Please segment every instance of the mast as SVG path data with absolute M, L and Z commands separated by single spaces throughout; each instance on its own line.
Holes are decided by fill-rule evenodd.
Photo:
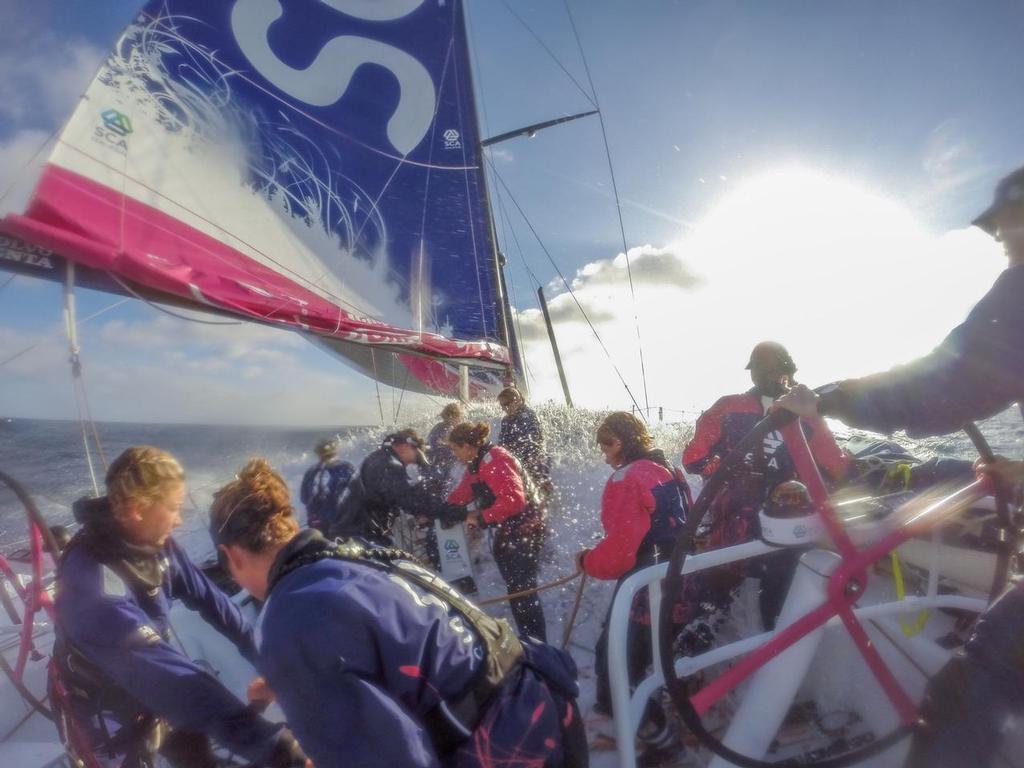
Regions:
M 521 348 L 514 336 L 510 307 L 503 269 L 504 261 L 498 249 L 496 228 L 490 198 L 486 167 L 484 161 L 484 142 L 480 141 L 473 148 L 474 158 L 481 171 L 482 200 L 486 210 L 490 240 L 492 267 L 499 321 L 499 333 L 504 344 L 509 351 L 518 388 L 528 394 Z M 467 3 L 461 2 L 462 11 L 461 16 L 463 38 L 468 42 L 468 27 L 466 21 Z M 467 57 L 470 62 L 466 75 L 470 92 L 475 94 L 475 86 L 473 77 L 471 60 Z M 472 117 L 477 129 L 475 135 L 480 136 L 478 115 L 474 107 Z
M 543 287 L 538 287 L 538 297 L 558 372 L 566 403 L 570 408 L 574 407 L 568 386 L 566 378 L 547 304 L 543 291 Z

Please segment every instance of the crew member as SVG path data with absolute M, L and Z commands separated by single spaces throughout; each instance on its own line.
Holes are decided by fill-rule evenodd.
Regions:
M 498 444 L 517 458 L 528 473 L 539 492 L 542 501 L 546 501 L 553 492 L 550 470 L 550 457 L 547 452 L 540 422 L 535 412 L 527 406 L 521 392 L 514 387 L 507 387 L 498 395 L 498 403 L 505 413 L 501 421 Z
M 338 458 L 338 442 L 336 437 L 319 442 L 315 449 L 319 460 L 317 464 L 307 470 L 300 485 L 300 498 L 307 511 L 307 525 L 326 534 L 336 515 L 339 501 L 355 470 L 352 464 Z
M 316 530 L 298 531 L 285 482 L 263 459 L 253 459 L 216 495 L 211 514 L 211 530 L 235 579 L 265 604 L 260 618 L 258 666 L 317 768 L 435 768 L 440 765 L 462 768 L 572 768 L 586 766 L 586 746 L 576 701 L 576 668 L 569 654 L 529 639 L 518 640 L 506 622 L 491 618 L 434 575 L 392 550 L 367 547 L 354 541 L 338 544 L 325 541 Z
M 204 670 L 171 644 L 169 613 L 172 599 L 179 599 L 235 644 L 245 658 L 254 658 L 253 632 L 235 605 L 198 570 L 169 535 L 181 522 L 180 511 L 185 495 L 185 473 L 175 457 L 152 446 L 133 446 L 122 453 L 110 466 L 106 476 L 106 496 L 78 501 L 74 511 L 82 527 L 64 550 L 57 568 L 55 664 L 62 685 L 69 693 L 70 718 L 84 731 L 94 756 L 106 768 L 152 768 L 157 750 L 176 767 L 211 768 L 219 764 L 211 752 L 210 739 L 260 766 L 305 766 L 305 759 L 293 738 L 281 726 L 264 720 L 231 694 L 208 670 Z
M 668 560 L 688 511 L 687 498 L 662 450 L 656 449 L 644 423 L 630 413 L 616 411 L 605 418 L 597 431 L 596 438 L 606 463 L 615 470 L 606 483 L 602 497 L 601 520 L 606 535 L 593 549 L 581 551 L 576 557 L 580 568 L 592 578 L 617 580 L 616 589 L 635 571 Z M 651 624 L 648 592 L 646 588 L 636 594 L 630 612 L 630 624 L 627 636 L 627 662 L 630 684 L 634 685 L 642 679 L 652 661 Z M 659 755 L 664 757 L 682 750 L 671 719 L 660 705 L 660 697 L 654 696 L 638 729 L 648 762 Z M 610 607 L 596 647 L 597 696 L 594 710 L 600 714 L 611 714 L 611 697 L 607 651 Z
M 802 386 L 780 399 L 779 406 L 805 417 L 824 413 L 856 427 L 888 433 L 902 428 L 915 438 L 953 432 L 968 421 L 989 418 L 1024 398 L 1024 171 L 1023 167 L 998 182 L 992 205 L 972 223 L 1002 242 L 1009 265 L 959 326 L 929 355 L 883 373 L 837 383 L 818 396 Z M 1014 585 L 983 614 L 966 646 L 931 680 L 921 710 L 927 728 L 916 733 L 907 765 L 913 768 L 952 768 L 966 765 L 991 766 L 1001 740 L 1000 733 L 1007 716 L 1024 713 L 1024 585 Z M 1019 485 L 1024 474 L 1023 462 L 1001 460 L 978 467 L 1008 486 Z
M 442 524 L 449 525 L 465 520 L 471 524 L 495 529 L 492 552 L 509 594 L 536 589 L 540 565 L 540 554 L 547 535 L 547 528 L 543 509 L 538 502 L 531 478 L 514 455 L 505 449 L 489 442 L 490 427 L 484 422 L 467 423 L 454 426 L 449 436 L 449 442 L 457 460 L 466 465 L 466 470 L 459 484 L 448 496 L 448 503 L 441 511 Z M 546 624 L 541 602 L 536 593 L 510 600 L 512 613 L 520 633 L 546 641 Z
M 330 536 L 346 538 L 355 536 L 387 546 L 392 544 L 391 529 L 400 513 L 428 517 L 435 516 L 441 502 L 432 497 L 426 486 L 417 479 L 410 477 L 406 467 L 417 464 L 422 470 L 428 463 L 423 450 L 424 443 L 414 429 L 404 429 L 386 436 L 380 447 L 365 458 L 358 472 L 351 480 L 339 504 L 338 516 L 329 530 Z
M 789 389 L 797 369 L 788 351 L 778 342 L 764 341 L 753 347 L 747 366 L 753 385 L 746 393 L 723 396 L 697 420 L 693 439 L 685 448 L 682 459 L 687 471 L 707 479 L 716 471 L 721 461 L 766 414 L 773 401 Z M 713 500 L 709 509 L 710 531 L 707 547 L 711 549 L 743 543 L 759 536 L 758 512 L 772 490 L 781 483 L 796 478 L 796 472 L 780 434 L 772 431 L 753 452 L 747 456 L 743 465 Z M 757 576 L 760 581 L 760 604 L 762 621 L 767 630 L 773 628 L 789 585 L 796 562 L 793 551 L 784 550 L 751 562 L 721 567 L 704 575 L 701 580 L 715 595 L 704 595 L 717 604 L 728 603 L 728 592 L 746 575 Z M 822 419 L 816 416 L 805 420 L 804 429 L 816 461 L 830 479 L 839 480 L 845 473 L 847 459 Z

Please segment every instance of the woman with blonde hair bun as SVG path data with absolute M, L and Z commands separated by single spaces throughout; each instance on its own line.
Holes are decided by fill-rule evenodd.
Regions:
M 210 746 L 210 737 L 233 752 L 261 765 L 285 768 L 305 765 L 305 758 L 288 732 L 256 715 L 214 678 L 171 644 L 169 613 L 174 598 L 196 611 L 250 659 L 255 655 L 252 630 L 235 605 L 197 569 L 169 535 L 181 522 L 180 510 L 186 494 L 184 469 L 170 453 L 151 446 L 132 446 L 116 458 L 106 474 L 106 496 L 79 500 L 73 510 L 82 527 L 64 549 L 57 570 L 55 665 L 62 684 L 69 692 L 70 714 L 84 732 L 92 752 L 108 765 L 123 768 L 149 768 L 157 748 L 175 767 L 210 768 L 218 764 Z
M 575 700 L 575 667 L 569 655 L 540 643 L 517 639 L 506 623 L 490 617 L 437 577 L 397 550 L 376 547 L 359 539 L 332 543 L 314 529 L 299 530 L 285 482 L 264 459 L 253 459 L 216 495 L 211 512 L 211 533 L 234 579 L 264 604 L 259 621 L 258 666 L 316 768 L 435 768 L 440 765 L 462 768 L 574 768 L 586 765 L 586 744 Z

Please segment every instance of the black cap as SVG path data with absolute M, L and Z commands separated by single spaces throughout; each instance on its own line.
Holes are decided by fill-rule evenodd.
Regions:
M 798 370 L 790 355 L 784 346 L 777 342 L 765 341 L 757 344 L 752 351 L 746 369 L 749 370 L 756 367 L 777 366 L 786 374 L 793 375 Z
M 397 445 L 404 444 L 410 445 L 416 449 L 418 462 L 422 464 L 427 464 L 429 463 L 423 449 L 425 444 L 423 439 L 412 429 L 406 429 L 387 435 L 382 442 L 382 447 L 393 447 Z
M 972 225 L 977 226 L 990 235 L 996 235 L 996 229 L 994 219 L 995 215 L 1007 205 L 1017 205 L 1024 204 L 1024 167 L 1016 170 L 999 181 L 996 187 L 992 204 L 982 213 L 972 221 Z

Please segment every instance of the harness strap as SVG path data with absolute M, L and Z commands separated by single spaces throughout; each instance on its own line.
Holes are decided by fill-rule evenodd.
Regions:
M 480 722 L 487 708 L 505 680 L 524 660 L 523 646 L 507 621 L 491 617 L 435 574 L 417 564 L 414 556 L 399 549 L 366 545 L 354 539 L 336 541 L 333 546 L 298 554 L 285 563 L 275 575 L 275 582 L 297 568 L 326 559 L 332 559 L 363 564 L 408 581 L 450 605 L 469 624 L 486 648 L 484 663 L 474 681 L 457 698 L 444 701 L 422 717 L 439 753 L 446 754 L 461 745 Z

